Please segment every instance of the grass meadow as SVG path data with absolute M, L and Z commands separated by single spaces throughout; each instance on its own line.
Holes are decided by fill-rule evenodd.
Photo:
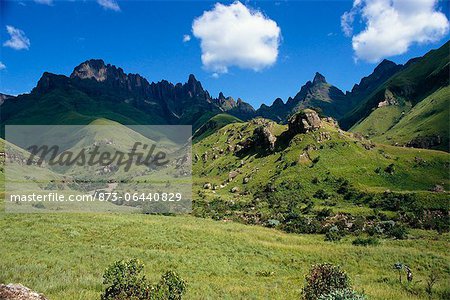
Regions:
M 54 214 L 9 214 L 1 213 L 0 218 L 0 283 L 21 283 L 53 299 L 98 299 L 102 289 L 102 273 L 108 265 L 119 259 L 138 258 L 146 264 L 145 273 L 149 279 L 156 281 L 165 270 L 172 269 L 179 273 L 188 283 L 187 299 L 299 299 L 305 275 L 312 264 L 328 262 L 341 265 L 348 273 L 356 290 L 365 292 L 372 299 L 426 299 L 425 282 L 430 271 L 437 273 L 440 279 L 435 288 L 435 300 L 449 294 L 449 266 L 450 256 L 448 252 L 449 234 L 439 235 L 435 232 L 415 230 L 411 232 L 408 240 L 382 240 L 380 245 L 369 247 L 352 246 L 350 235 L 339 243 L 325 242 L 322 235 L 304 235 L 288 234 L 272 229 L 229 222 L 222 222 L 188 216 L 162 216 L 135 214 L 66 213 Z M 398 261 L 409 265 L 413 269 L 414 281 L 409 285 L 399 285 L 397 273 L 391 267 Z

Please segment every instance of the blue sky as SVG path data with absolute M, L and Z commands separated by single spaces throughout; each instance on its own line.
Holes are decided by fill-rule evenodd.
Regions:
M 194 35 L 192 31 L 193 20 L 214 9 L 215 1 L 138 1 L 118 2 L 116 7 L 104 8 L 95 1 L 61 1 L 39 0 L 50 5 L 28 1 L 1 2 L 1 63 L 5 66 L 0 72 L 0 91 L 9 94 L 29 92 L 33 88 L 44 71 L 69 75 L 75 66 L 89 58 L 102 58 L 107 62 L 123 68 L 126 72 L 139 73 L 151 82 L 166 79 L 172 82 L 185 82 L 192 72 L 215 97 L 220 91 L 235 98 L 239 97 L 257 107 L 262 103 L 272 103 L 275 98 L 293 96 L 307 80 L 311 80 L 317 71 L 326 76 L 327 81 L 344 90 L 348 90 L 363 77 L 371 73 L 379 60 L 385 57 L 398 63 L 404 63 L 410 58 L 422 55 L 431 49 L 441 46 L 448 38 L 448 28 L 441 24 L 435 30 L 442 30 L 429 42 L 417 44 L 410 37 L 402 35 L 395 40 L 410 42 L 407 52 L 402 49 L 404 43 L 395 46 L 392 53 L 386 52 L 386 46 L 380 47 L 376 53 L 352 46 L 352 36 L 346 36 L 341 29 L 341 16 L 352 9 L 352 1 L 283 1 L 243 2 L 254 13 L 260 10 L 264 19 L 273 21 L 280 30 L 279 41 L 276 46 L 276 59 L 271 63 L 269 57 L 256 67 L 241 60 L 233 65 L 233 59 L 239 59 L 239 55 L 230 57 L 225 71 L 215 65 L 205 65 L 201 58 L 203 49 L 200 44 L 208 33 Z M 8 46 L 7 41 L 11 39 L 6 26 L 21 30 L 30 44 Z M 360 38 L 378 45 L 394 43 L 377 37 L 360 36 Z M 366 27 L 364 20 L 358 20 L 356 11 L 354 36 Z M 448 3 L 439 3 L 435 11 L 448 17 Z M 183 42 L 183 35 L 190 35 L 190 41 Z M 107 0 L 102 4 L 114 3 Z

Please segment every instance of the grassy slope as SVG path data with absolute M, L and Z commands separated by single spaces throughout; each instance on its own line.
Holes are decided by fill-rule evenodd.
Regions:
M 67 125 L 76 124 L 87 124 L 99 118 L 104 118 L 113 120 L 123 124 L 164 124 L 163 120 L 157 118 L 153 118 L 139 110 L 127 104 L 107 98 L 102 101 L 96 101 L 87 95 L 75 89 L 62 90 L 56 89 L 38 99 L 32 94 L 24 96 L 19 102 L 2 105 L 2 125 L 7 124 L 33 125 L 40 124 L 48 125 L 55 124 L 63 124 Z
M 450 239 L 449 235 L 438 236 L 431 232 L 413 231 L 414 239 L 404 241 L 384 240 L 380 246 L 367 248 L 351 246 L 351 236 L 336 244 L 323 241 L 323 236 L 286 234 L 276 230 L 227 222 L 219 222 L 186 216 L 167 217 L 132 214 L 6 214 L 0 213 L 0 282 L 20 282 L 54 299 L 97 299 L 101 290 L 101 275 L 106 266 L 118 259 L 135 257 L 144 261 L 148 278 L 155 280 L 167 269 L 175 269 L 189 284 L 188 299 L 210 298 L 215 299 L 299 299 L 304 276 L 311 264 L 327 261 L 342 265 L 349 273 L 357 290 L 363 290 L 373 299 L 424 299 L 424 283 L 431 265 L 439 266 L 441 279 L 436 289 L 441 292 L 448 289 L 449 273 L 444 271 L 450 258 L 446 249 Z M 326 131 L 331 131 L 339 145 L 328 148 L 329 142 L 325 143 L 325 149 L 311 151 L 311 157 L 320 156 L 319 162 L 312 168 L 310 163 L 283 170 L 279 179 L 303 182 L 308 193 L 318 188 L 309 183 L 313 176 L 325 177 L 328 171 L 337 175 L 348 175 L 351 179 L 359 181 L 364 188 L 379 189 L 383 188 L 421 190 L 443 178 L 442 163 L 448 160 L 448 154 L 442 152 L 381 146 L 371 150 L 365 150 L 359 141 L 346 135 L 339 140 L 337 131 L 327 124 Z M 288 161 L 296 160 L 306 144 L 314 144 L 314 135 L 305 135 L 287 150 L 284 158 L 279 162 L 279 154 L 266 157 L 244 157 L 246 171 L 259 166 L 261 171 L 248 185 L 264 182 Z M 228 155 L 202 167 L 201 163 L 194 166 L 194 174 L 202 174 L 196 180 L 196 188 L 206 180 L 223 181 L 226 171 L 219 175 L 214 167 L 235 167 L 242 159 Z M 397 276 L 390 266 L 398 260 L 413 266 L 416 279 L 423 281 L 414 288 L 420 293 L 416 296 L 404 291 L 396 281 Z M 254 128 L 246 123 L 234 123 L 226 126 L 194 147 L 194 152 L 226 145 L 224 130 L 239 130 L 245 136 L 251 134 Z M 369 175 L 377 165 L 385 166 L 392 162 L 398 165 L 398 173 L 391 177 L 386 175 Z M 430 163 L 425 166 L 414 166 L 410 163 L 419 155 Z M 284 126 L 274 124 L 272 130 L 278 135 L 285 130 Z M 233 197 L 226 188 L 216 192 L 224 197 Z M 275 272 L 271 277 L 261 276 L 259 272 Z M 240 174 L 235 183 L 240 185 L 242 178 Z M 352 160 L 342 158 L 351 156 Z M 447 179 L 444 186 L 449 187 Z
M 441 135 L 443 141 L 439 148 L 439 149 L 449 151 L 449 124 L 450 92 L 450 85 L 437 91 L 420 102 L 397 123 L 383 134 L 373 139 L 376 141 L 387 143 L 391 143 L 391 140 L 401 144 L 405 144 L 414 138 L 420 136 L 425 136 L 435 134 Z M 364 129 L 358 126 L 355 130 L 364 132 Z
M 243 121 L 235 117 L 228 114 L 218 114 L 211 118 L 206 122 L 194 133 L 193 140 L 194 143 L 199 141 L 214 133 L 221 128 L 229 124 Z
M 193 171 L 196 175 L 194 189 L 201 191 L 204 183 L 209 182 L 219 185 L 228 178 L 228 172 L 237 169 L 241 172 L 234 181 L 225 188 L 217 190 L 215 194 L 207 194 L 215 198 L 221 196 L 230 197 L 230 188 L 237 185 L 243 191 L 253 192 L 270 182 L 280 184 L 285 181 L 300 183 L 303 187 L 298 192 L 309 198 L 318 188 L 330 189 L 325 181 L 327 177 L 344 177 L 361 189 L 373 191 L 383 191 L 387 189 L 395 191 L 425 191 L 437 184 L 444 184 L 447 190 L 450 186 L 446 164 L 450 156 L 444 152 L 379 145 L 369 150 L 363 146 L 369 142 L 355 139 L 348 133 L 339 133 L 337 129 L 328 124 L 319 131 L 331 133 L 331 140 L 320 142 L 316 142 L 320 132 L 311 133 L 297 136 L 288 148 L 271 155 L 248 154 L 242 157 L 238 157 L 232 154 L 218 154 L 218 159 L 214 160 L 210 159 L 205 163 L 201 160 L 193 164 Z M 210 158 L 219 150 L 227 147 L 227 139 L 231 139 L 230 145 L 236 143 L 240 134 L 245 138 L 251 136 L 255 126 L 250 123 L 230 124 L 221 129 L 215 134 L 194 145 L 193 152 L 199 155 L 206 152 Z M 375 169 L 379 167 L 383 169 L 393 163 L 396 169 L 395 174 L 390 175 L 383 172 L 376 174 Z M 299 162 L 299 158 L 308 146 L 318 148 L 306 151 L 311 159 Z M 273 124 L 273 132 L 278 135 L 285 130 L 284 126 Z M 415 157 L 419 157 L 425 160 L 427 164 L 419 165 L 415 163 Z M 322 182 L 317 185 L 311 184 L 313 177 L 317 177 Z M 242 182 L 244 177 L 251 177 L 250 182 L 244 186 Z M 314 164 L 310 161 L 319 156 L 318 162 Z M 245 164 L 240 168 L 241 161 Z
M 370 115 L 359 123 L 354 125 L 350 130 L 353 132 L 359 132 L 364 134 L 371 138 L 375 136 L 379 136 L 384 134 L 398 122 L 401 118 L 402 113 L 407 111 L 411 108 L 408 106 L 403 106 L 389 105 L 391 106 L 386 106 L 375 109 Z
M 341 265 L 350 275 L 357 290 L 363 290 L 373 299 L 421 299 L 425 298 L 424 282 L 432 264 L 444 270 L 450 258 L 446 250 L 450 237 L 415 231 L 413 235 L 420 239 L 403 241 L 385 240 L 380 246 L 367 248 L 352 246 L 348 239 L 336 244 L 323 241 L 323 236 L 286 234 L 275 230 L 254 226 L 220 222 L 185 216 L 170 217 L 139 215 L 91 214 L 24 214 L 20 215 L 2 214 L 0 218 L 0 272 L 0 282 L 20 282 L 47 295 L 51 299 L 98 299 L 102 288 L 101 277 L 105 268 L 115 260 L 134 257 L 141 259 L 146 265 L 145 273 L 153 282 L 167 269 L 176 270 L 189 284 L 187 299 L 299 299 L 304 276 L 311 264 L 327 261 Z M 413 288 L 420 293 L 416 296 L 404 291 L 397 283 L 397 275 L 390 266 L 397 261 L 405 262 L 413 268 L 415 279 L 423 282 Z M 435 289 L 440 292 L 448 289 L 449 273 L 438 271 L 441 279 Z M 275 272 L 271 277 L 260 276 L 261 272 Z
M 449 41 L 438 49 L 430 51 L 426 54 L 417 62 L 411 64 L 404 69 L 396 73 L 367 97 L 354 109 L 346 114 L 340 121 L 342 128 L 349 128 L 355 124 L 360 122 L 371 114 L 373 108 L 377 107 L 378 103 L 384 99 L 384 91 L 387 89 L 395 94 L 402 95 L 409 94 L 408 99 L 403 99 L 416 104 L 440 87 L 445 86 L 445 81 L 448 86 L 448 74 L 450 53 L 449 52 Z

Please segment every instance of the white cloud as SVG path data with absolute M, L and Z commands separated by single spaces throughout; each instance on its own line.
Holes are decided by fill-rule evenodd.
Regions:
M 228 72 L 228 68 L 232 66 L 258 71 L 275 63 L 278 56 L 278 49 L 281 35 L 280 30 L 275 21 L 268 18 L 259 11 L 253 10 L 248 8 L 240 2 L 237 1 L 229 5 L 225 5 L 217 3 L 212 10 L 203 12 L 203 15 L 195 19 L 192 26 L 194 36 L 201 40 L 202 62 L 206 69 L 216 73 L 224 73 Z
M 117 12 L 121 10 L 118 4 L 115 0 L 97 0 L 97 3 L 105 9 L 108 10 L 118 11 Z
M 53 5 L 53 0 L 35 0 L 33 1 L 39 4 L 49 5 L 49 6 Z
M 190 41 L 191 40 L 191 36 L 187 34 L 186 33 L 183 37 L 183 42 L 185 42 L 185 43 Z
M 6 69 L 6 65 L 4 64 L 0 61 L 0 70 L 2 70 Z
M 355 52 L 356 59 L 362 59 L 371 62 L 377 62 L 383 58 L 402 54 L 407 52 L 410 46 L 415 43 L 423 44 L 437 41 L 443 37 L 449 31 L 449 22 L 446 16 L 436 8 L 438 0 L 354 0 L 353 9 L 341 16 L 341 23 L 343 32 L 348 36 L 352 35 L 353 24 L 355 16 L 359 16 L 365 25 L 364 30 L 352 36 L 352 46 Z
M 3 46 L 12 48 L 16 50 L 29 49 L 30 45 L 30 40 L 26 37 L 25 33 L 21 30 L 9 25 L 6 26 L 7 31 L 10 36 L 10 39 L 4 42 Z

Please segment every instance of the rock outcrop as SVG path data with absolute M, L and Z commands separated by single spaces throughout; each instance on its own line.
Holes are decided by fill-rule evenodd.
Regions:
M 432 135 L 428 136 L 419 136 L 414 138 L 414 139 L 407 143 L 407 147 L 420 148 L 429 149 L 436 146 L 440 145 L 442 143 L 442 139 L 441 136 L 437 135 Z
M 295 114 L 289 119 L 288 126 L 288 131 L 291 136 L 298 134 L 305 133 L 316 130 L 320 128 L 322 124 L 321 120 L 316 111 L 310 109 L 306 109 L 306 110 L 299 112 Z
M 253 138 L 252 138 L 254 146 L 259 147 L 266 151 L 273 152 L 275 148 L 276 137 L 273 135 L 267 126 L 261 125 L 254 130 L 253 134 Z
M 6 285 L 4 284 L 0 284 L 0 299 L 9 300 L 48 300 L 44 296 L 38 293 L 33 291 L 26 287 L 20 284 L 10 284 Z
M 0 93 L 0 104 L 1 106 L 4 102 L 6 100 L 14 98 L 14 96 L 12 96 Z

